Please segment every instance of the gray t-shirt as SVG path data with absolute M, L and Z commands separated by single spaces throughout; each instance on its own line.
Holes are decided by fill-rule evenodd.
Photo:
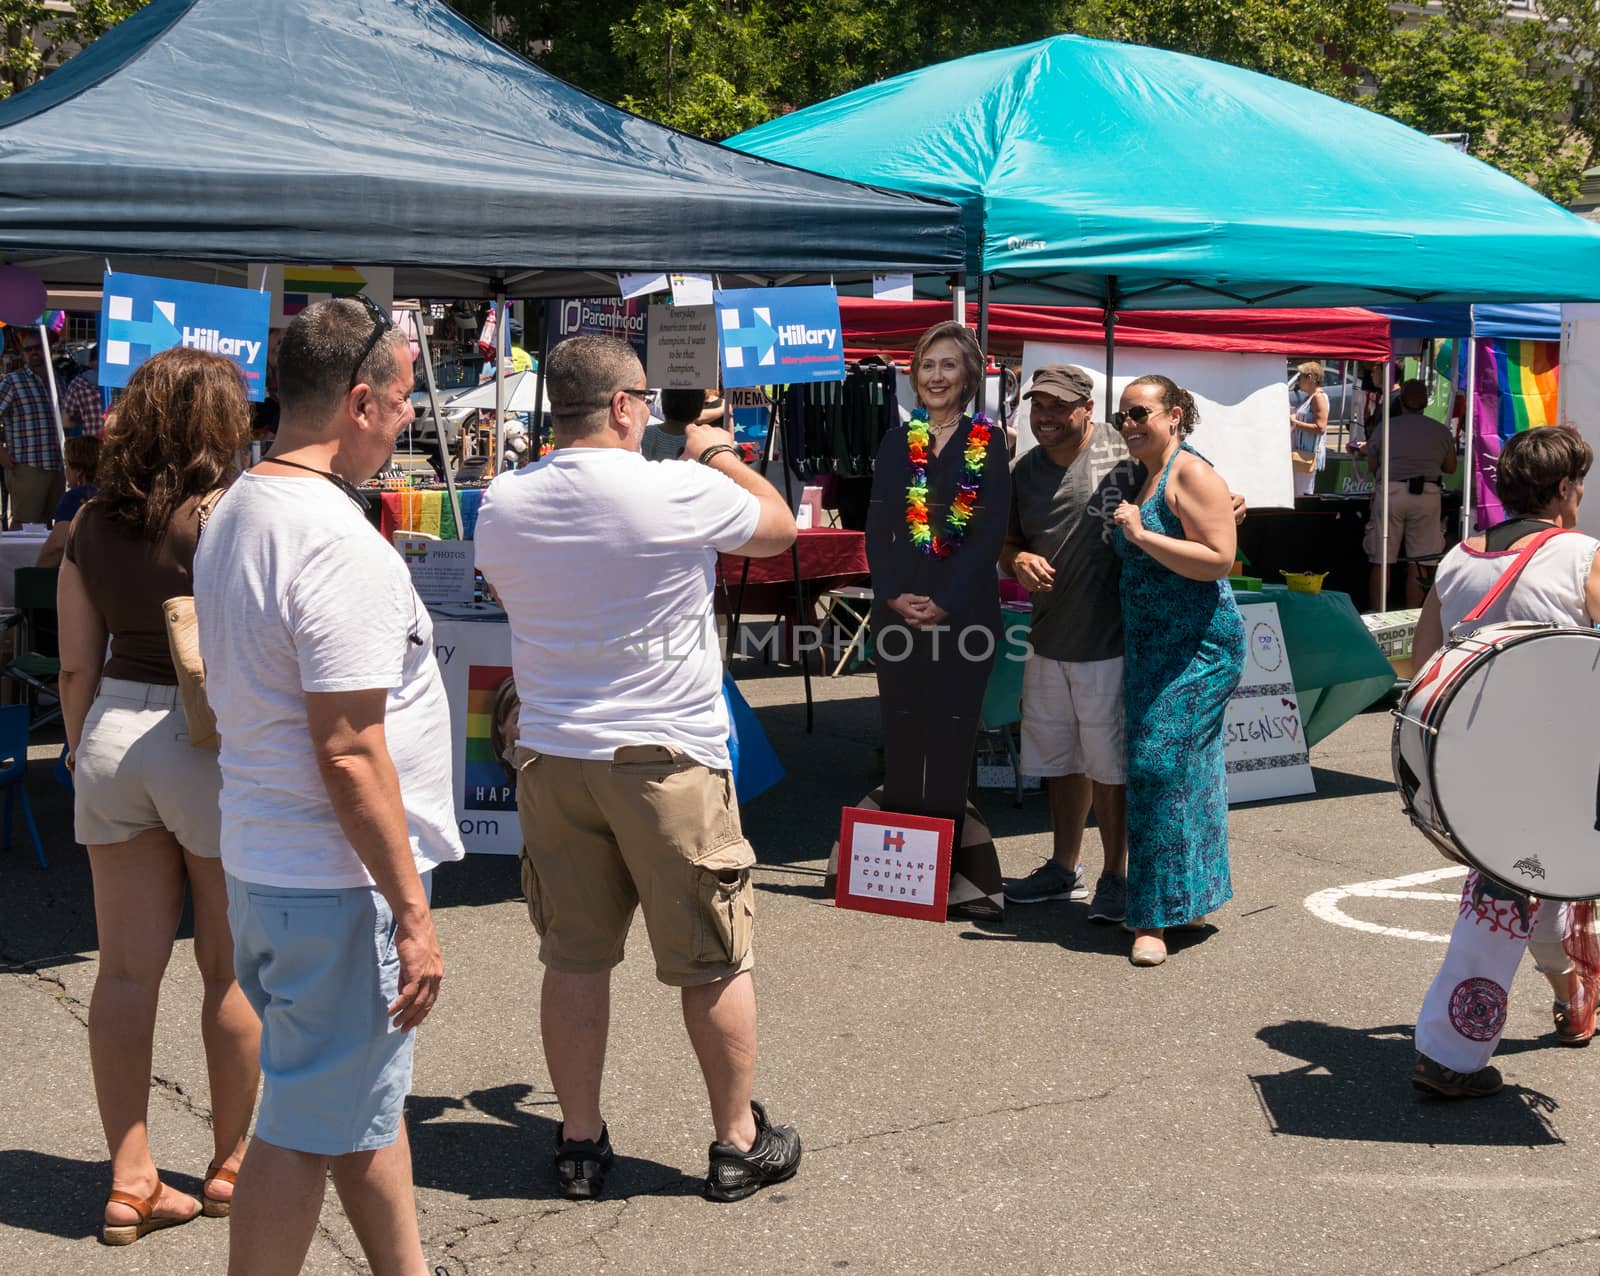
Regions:
M 1436 482 L 1440 479 L 1444 459 L 1455 449 L 1454 436 L 1448 427 L 1419 413 L 1401 413 L 1391 418 L 1389 432 L 1393 442 L 1390 459 L 1390 482 L 1402 482 L 1416 477 Z M 1385 434 L 1381 424 L 1373 428 L 1369 445 L 1371 473 L 1376 477 L 1381 475 L 1381 453 L 1385 444 Z
M 1085 449 L 1066 470 L 1054 463 L 1042 446 L 1031 449 L 1013 466 L 1009 542 L 1047 559 L 1056 571 L 1052 590 L 1032 594 L 1034 610 L 1030 642 L 1039 655 L 1062 661 L 1083 662 L 1117 658 L 1123 654 L 1122 618 L 1119 593 L 1120 561 L 1113 548 L 1114 514 L 1121 501 L 1135 499 L 1145 476 L 1143 465 L 1131 459 L 1119 434 L 1107 424 L 1097 423 Z
M 647 460 L 656 461 L 677 460 L 682 456 L 686 443 L 686 434 L 671 434 L 653 423 L 647 426 L 641 441 L 641 452 Z

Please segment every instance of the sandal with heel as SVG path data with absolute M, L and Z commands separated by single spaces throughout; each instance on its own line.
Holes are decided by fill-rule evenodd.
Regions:
M 114 1190 L 108 1194 L 107 1204 L 120 1204 L 133 1210 L 137 1216 L 137 1223 L 120 1225 L 102 1222 L 100 1237 L 102 1243 L 111 1246 L 127 1246 L 152 1232 L 184 1224 L 199 1216 L 200 1211 L 183 1218 L 157 1218 L 153 1212 L 165 1187 L 159 1181 L 149 1197 L 142 1200 L 130 1193 Z
M 223 1168 L 214 1160 L 208 1167 L 203 1180 L 201 1194 L 202 1214 L 207 1217 L 218 1218 L 228 1217 L 231 1209 L 231 1196 L 227 1199 L 219 1199 L 211 1197 L 206 1190 L 211 1183 L 219 1181 L 231 1186 L 236 1183 L 237 1172 Z

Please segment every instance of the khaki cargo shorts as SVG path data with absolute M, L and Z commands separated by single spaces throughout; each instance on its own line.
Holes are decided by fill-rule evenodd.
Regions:
M 521 877 L 530 917 L 541 938 L 539 958 L 549 968 L 568 973 L 598 973 L 620 964 L 636 904 L 642 907 L 660 982 L 687 987 L 721 980 L 753 968 L 753 850 L 743 837 L 731 774 L 709 769 L 679 751 L 658 744 L 619 747 L 610 761 L 578 760 L 517 749 L 519 819 L 523 835 Z

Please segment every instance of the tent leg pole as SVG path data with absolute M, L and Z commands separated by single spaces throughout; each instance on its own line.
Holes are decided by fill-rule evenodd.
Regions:
M 952 307 L 952 317 L 958 322 L 964 323 L 966 319 L 966 277 L 964 273 L 960 273 L 954 276 L 950 286 Z
M 46 384 L 49 392 L 59 451 L 62 459 L 63 473 L 65 472 L 65 435 L 58 387 L 55 375 L 51 345 L 47 327 L 43 322 L 36 326 L 41 340 L 46 370 Z
M 1381 612 L 1387 611 L 1391 566 L 1388 558 L 1389 538 L 1389 484 L 1391 453 L 1390 426 L 1390 407 L 1393 365 L 1391 352 L 1384 365 L 1382 409 L 1382 436 L 1381 473 L 1379 477 L 1381 488 L 1380 560 L 1382 565 L 1377 610 Z
M 467 539 L 457 490 L 452 469 L 444 422 L 440 413 L 434 368 L 431 352 L 429 317 L 419 310 L 417 326 L 425 380 L 429 398 L 430 410 L 435 427 L 448 498 L 460 541 Z
M 990 277 L 986 272 L 979 277 L 979 291 L 977 336 L 983 363 L 983 369 L 979 377 L 975 403 L 975 412 L 981 414 L 987 412 L 987 367 L 989 359 L 989 309 Z
M 507 302 L 503 291 L 497 292 L 495 302 L 497 321 L 494 346 L 495 404 L 495 415 L 492 433 L 492 456 L 486 471 L 491 479 L 500 472 L 503 444 L 503 419 L 505 404 L 505 367 L 509 333 L 509 318 Z
M 1108 420 L 1114 397 L 1116 308 L 1118 300 L 1117 280 L 1112 276 L 1108 281 L 1104 315 L 1105 404 L 1102 415 Z
M 551 324 L 549 318 L 550 303 L 540 302 L 538 307 L 541 318 L 541 331 L 539 360 L 535 372 L 534 421 L 533 438 L 530 450 L 532 460 L 541 459 L 543 452 L 543 434 L 545 391 L 545 368 L 550 352 Z
M 1460 539 L 1465 540 L 1472 534 L 1472 512 L 1475 482 L 1473 473 L 1476 420 L 1476 338 L 1469 334 L 1467 340 L 1465 385 L 1464 442 L 1464 471 L 1462 489 L 1463 494 Z

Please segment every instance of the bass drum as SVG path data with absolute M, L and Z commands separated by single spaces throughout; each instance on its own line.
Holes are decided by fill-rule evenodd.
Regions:
M 1407 815 L 1447 857 L 1469 865 L 1519 892 L 1568 901 L 1600 898 L 1600 631 L 1520 623 L 1488 625 L 1448 643 L 1420 669 L 1396 710 L 1391 759 Z

